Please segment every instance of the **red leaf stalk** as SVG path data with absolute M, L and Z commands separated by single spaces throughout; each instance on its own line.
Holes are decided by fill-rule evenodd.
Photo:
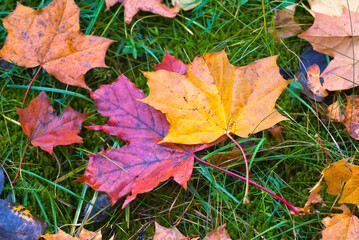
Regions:
M 248 182 L 253 185 L 268 193 L 282 202 L 286 205 L 296 214 L 300 213 L 299 212 L 299 208 L 296 207 L 291 204 L 284 199 L 273 192 L 258 184 L 257 183 L 250 180 Z M 246 178 L 243 177 L 239 175 L 224 169 L 209 163 L 203 160 L 195 155 L 193 155 L 196 160 L 206 165 L 219 170 L 226 173 L 236 177 L 242 180 L 246 181 Z
M 37 71 L 31 81 L 28 87 L 23 100 L 22 107 L 23 109 L 25 102 L 26 98 L 29 91 L 33 82 L 42 68 L 42 65 L 40 65 Z

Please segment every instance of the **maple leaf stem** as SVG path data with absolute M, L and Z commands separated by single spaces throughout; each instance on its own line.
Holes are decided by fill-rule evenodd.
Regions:
M 18 170 L 14 179 L 12 182 L 13 186 L 14 185 L 16 181 L 19 174 L 20 171 L 21 173 L 21 167 L 23 159 L 24 159 L 25 153 L 30 143 L 30 142 L 28 139 L 24 149 L 23 153 L 21 157 L 21 160 L 20 161 Z
M 228 133 L 227 134 L 227 135 L 237 146 L 241 151 L 245 162 L 246 172 L 246 182 L 245 195 L 243 200 L 244 204 L 249 203 L 248 192 L 249 194 L 249 167 L 248 162 L 245 151 L 244 150 L 240 144 Z
M 251 180 L 248 181 L 248 182 L 253 185 L 268 193 L 279 200 L 286 205 L 296 214 L 300 213 L 299 212 L 299 208 L 296 207 L 291 204 L 284 199 L 273 192 L 260 185 L 255 182 Z M 205 161 L 193 154 L 193 155 L 195 159 L 203 164 L 211 167 L 238 178 L 244 181 L 247 181 L 247 179 L 239 175 L 232 172 L 219 167 L 215 165 L 209 163 Z
M 319 135 L 317 134 L 314 136 L 317 137 L 320 143 L 322 149 L 324 153 L 326 158 L 327 164 L 331 164 L 330 163 L 328 160 L 328 156 L 326 152 L 322 141 Z
M 25 102 L 26 98 L 29 91 L 33 82 L 42 68 L 42 65 L 40 65 L 34 76 L 31 81 L 28 87 L 23 100 L 22 107 L 23 109 Z

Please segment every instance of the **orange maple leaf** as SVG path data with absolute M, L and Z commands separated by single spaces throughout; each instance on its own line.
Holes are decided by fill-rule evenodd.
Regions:
M 289 82 L 283 79 L 279 72 L 279 68 L 276 64 L 276 56 L 259 60 L 247 66 L 241 67 L 236 67 L 230 64 L 224 51 L 217 53 L 209 53 L 202 57 L 197 58 L 187 66 L 188 76 L 163 70 L 143 73 L 148 79 L 148 84 L 150 88 L 150 95 L 142 101 L 147 103 L 166 114 L 170 124 L 169 132 L 162 142 L 171 142 L 189 144 L 200 144 L 212 142 L 225 134 L 233 133 L 242 137 L 246 137 L 250 134 L 264 130 L 287 118 L 278 113 L 274 107 L 277 99 Z
M 343 159 L 341 160 L 336 162 L 332 164 L 327 168 L 322 171 L 322 173 L 326 182 L 327 186 L 327 193 L 332 195 L 336 195 L 340 193 L 342 188 L 342 184 L 350 179 L 351 175 L 351 173 L 349 167 L 349 166 L 353 164 L 347 163 L 348 159 Z
M 87 230 L 84 228 L 83 228 L 80 233 L 78 237 L 73 237 L 60 229 L 57 230 L 59 231 L 55 234 L 50 234 L 48 233 L 44 235 L 38 236 L 38 238 L 36 239 L 51 240 L 86 240 L 90 239 L 95 240 L 102 240 L 102 236 L 101 231 L 98 231 L 97 233 Z
M 347 100 L 347 103 L 345 107 L 345 114 L 341 111 L 341 107 L 338 102 L 333 103 L 333 104 L 328 107 L 328 114 L 334 121 L 338 121 L 343 123 L 345 126 L 350 136 L 355 139 L 359 140 L 359 95 L 349 95 L 351 96 L 346 96 Z
M 331 217 L 327 217 L 322 220 L 322 222 L 325 226 L 326 227 L 322 232 L 323 240 L 329 240 L 333 239 L 338 240 L 347 240 L 358 239 L 359 220 L 356 216 L 351 214 L 350 210 L 344 205 L 343 206 L 343 210 L 344 210 L 342 214 L 332 214 L 335 216 Z
M 339 203 L 349 203 L 356 204 L 358 207 L 359 205 L 359 166 L 358 166 L 351 164 L 350 165 L 351 175 L 350 179 L 346 182 L 342 195 L 338 202 Z
M 107 10 L 111 7 L 118 2 L 122 3 L 125 9 L 125 21 L 128 25 L 129 24 L 131 23 L 132 19 L 140 10 L 143 11 L 148 11 L 166 17 L 170 18 L 174 18 L 176 16 L 180 9 L 180 7 L 176 3 L 175 7 L 171 8 L 162 3 L 162 0 L 106 0 L 106 10 Z
M 96 67 L 107 67 L 104 61 L 105 54 L 108 47 L 114 41 L 106 38 L 91 36 L 86 36 L 79 31 L 79 18 L 80 10 L 73 0 L 54 0 L 49 5 L 42 9 L 36 10 L 22 5 L 18 3 L 16 9 L 9 15 L 3 19 L 4 28 L 9 32 L 4 46 L 0 51 L 0 56 L 8 61 L 12 61 L 20 66 L 29 68 L 41 65 L 48 73 L 63 83 L 89 89 L 84 80 L 84 74 L 90 69 Z
M 314 50 L 334 57 L 325 70 L 321 75 L 324 80 L 323 87 L 331 91 L 349 89 L 357 86 L 359 77 L 359 62 L 355 59 L 359 59 L 358 50 L 354 50 L 359 43 L 359 15 L 353 12 L 349 12 L 348 9 L 344 8 L 343 13 L 340 17 L 336 16 L 330 16 L 318 13 L 315 13 L 315 19 L 312 27 L 298 36 L 308 41 L 313 45 Z M 353 69 L 353 63 L 355 69 Z

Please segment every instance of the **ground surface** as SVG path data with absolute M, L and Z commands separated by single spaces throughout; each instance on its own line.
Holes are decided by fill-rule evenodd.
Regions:
M 16 202 L 25 205 L 33 212 L 48 222 L 48 233 L 61 226 L 64 231 L 72 232 L 76 229 L 69 224 L 84 224 L 90 230 L 105 229 L 105 237 L 116 233 L 117 239 L 150 239 L 154 232 L 154 220 L 167 227 L 176 226 L 183 234 L 204 236 L 207 232 L 225 223 L 228 231 L 233 239 L 305 239 L 320 238 L 319 232 L 323 227 L 320 221 L 325 215 L 293 216 L 285 206 L 264 192 L 251 186 L 249 194 L 251 203 L 242 205 L 245 183 L 228 175 L 197 163 L 186 191 L 170 179 L 151 192 L 142 194 L 124 209 L 116 205 L 103 222 L 83 221 L 86 202 L 71 194 L 72 192 L 88 201 L 101 195 L 85 185 L 74 181 L 84 173 L 88 160 L 86 153 L 123 145 L 117 138 L 104 133 L 83 128 L 80 134 L 85 143 L 55 147 L 54 152 L 59 161 L 61 172 L 57 178 L 59 166 L 56 159 L 37 147 L 30 146 L 26 151 L 20 179 L 14 187 Z M 86 83 L 94 91 L 101 85 L 112 83 L 121 72 L 148 94 L 146 79 L 139 70 L 154 71 L 153 64 L 158 64 L 164 55 L 164 49 L 187 64 L 207 52 L 215 52 L 225 49 L 232 64 L 242 66 L 261 58 L 279 54 L 278 65 L 287 71 L 291 79 L 298 70 L 298 56 L 309 44 L 295 37 L 279 41 L 273 39 L 267 29 L 273 24 L 274 9 L 281 7 L 276 1 L 204 1 L 203 7 L 187 12 L 181 11 L 174 20 L 147 13 L 140 12 L 129 25 L 124 24 L 124 10 L 119 3 L 106 12 L 103 0 L 75 1 L 81 9 L 80 22 L 82 31 L 88 34 L 106 37 L 118 41 L 110 46 L 106 58 L 106 63 L 110 68 L 99 68 L 91 70 L 86 74 Z M 320 179 L 320 171 L 327 165 L 323 151 L 315 135 L 319 133 L 331 161 L 340 160 L 343 156 L 352 157 L 356 149 L 356 142 L 350 139 L 343 126 L 322 122 L 321 106 L 303 96 L 297 97 L 285 90 L 277 102 L 277 109 L 291 120 L 279 124 L 283 129 L 283 139 L 276 139 L 266 130 L 247 139 L 238 139 L 242 142 L 249 141 L 253 144 L 246 149 L 251 164 L 251 179 L 279 194 L 294 205 L 302 207 L 306 201 L 308 190 Z M 2 69 L 0 77 L 0 114 L 0 161 L 10 178 L 14 178 L 27 138 L 17 124 L 18 118 L 15 107 L 21 107 L 26 88 L 37 69 L 27 69 L 13 66 L 10 70 Z M 30 91 L 25 105 L 39 94 L 39 90 L 45 90 L 55 110 L 61 112 L 69 105 L 80 112 L 91 114 L 82 125 L 102 124 L 107 120 L 96 113 L 94 102 L 74 96 L 70 93 L 80 93 L 89 98 L 88 90 L 66 85 L 53 79 L 46 72 L 41 71 L 33 85 L 39 88 Z M 0 3 L 0 17 L 4 18 L 16 8 L 16 0 L 7 0 Z M 301 7 L 295 15 L 304 28 L 308 28 L 314 19 Z M 244 176 L 245 168 L 240 158 L 223 167 Z M 231 143 L 227 142 L 199 153 L 210 162 L 218 163 L 211 153 Z M 38 9 L 47 5 L 51 1 L 19 1 L 25 5 Z M 325 101 L 324 106 L 332 103 L 333 98 L 342 99 L 344 93 L 335 93 Z M 4 43 L 7 33 L 0 24 L 0 47 Z M 11 191 L 12 187 L 8 181 L 0 198 L 5 198 Z M 337 141 L 344 155 L 339 153 L 333 140 Z M 229 160 L 224 157 L 221 161 Z

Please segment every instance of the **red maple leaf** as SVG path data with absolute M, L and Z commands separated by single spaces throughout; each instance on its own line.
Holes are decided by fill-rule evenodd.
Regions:
M 186 189 L 188 181 L 192 173 L 194 158 L 194 152 L 201 150 L 209 146 L 208 144 L 202 145 L 194 145 L 190 146 L 179 144 L 169 144 L 161 145 L 157 144 L 168 133 L 169 125 L 164 114 L 150 106 L 137 100 L 145 98 L 144 93 L 133 84 L 122 74 L 115 82 L 110 85 L 103 85 L 97 90 L 90 95 L 95 101 L 99 113 L 104 116 L 109 117 L 107 124 L 100 126 L 96 125 L 88 128 L 96 130 L 104 130 L 107 134 L 115 135 L 119 138 L 131 142 L 123 147 L 101 152 L 90 156 L 89 162 L 85 174 L 77 180 L 85 183 L 97 191 L 107 192 L 114 204 L 120 198 L 132 192 L 123 203 L 123 207 L 136 198 L 137 194 L 147 192 L 153 189 L 161 182 L 173 177 L 175 181 L 181 185 Z
M 170 55 L 166 50 L 165 55 L 161 63 L 157 65 L 155 63 L 154 65 L 155 71 L 162 70 L 160 69 L 166 70 L 171 72 L 175 72 L 181 74 L 183 74 L 187 72 L 187 67 L 182 61 L 178 60 L 174 57 L 174 56 Z
M 59 145 L 68 145 L 74 143 L 82 143 L 82 138 L 76 134 L 80 132 L 82 124 L 87 115 L 77 112 L 68 106 L 63 113 L 59 116 L 53 113 L 53 109 L 45 92 L 43 91 L 34 99 L 30 103 L 26 108 L 22 109 L 16 108 L 18 114 L 20 118 L 21 126 L 25 134 L 30 138 L 31 142 L 34 146 L 38 146 L 42 149 L 52 154 L 53 147 Z

